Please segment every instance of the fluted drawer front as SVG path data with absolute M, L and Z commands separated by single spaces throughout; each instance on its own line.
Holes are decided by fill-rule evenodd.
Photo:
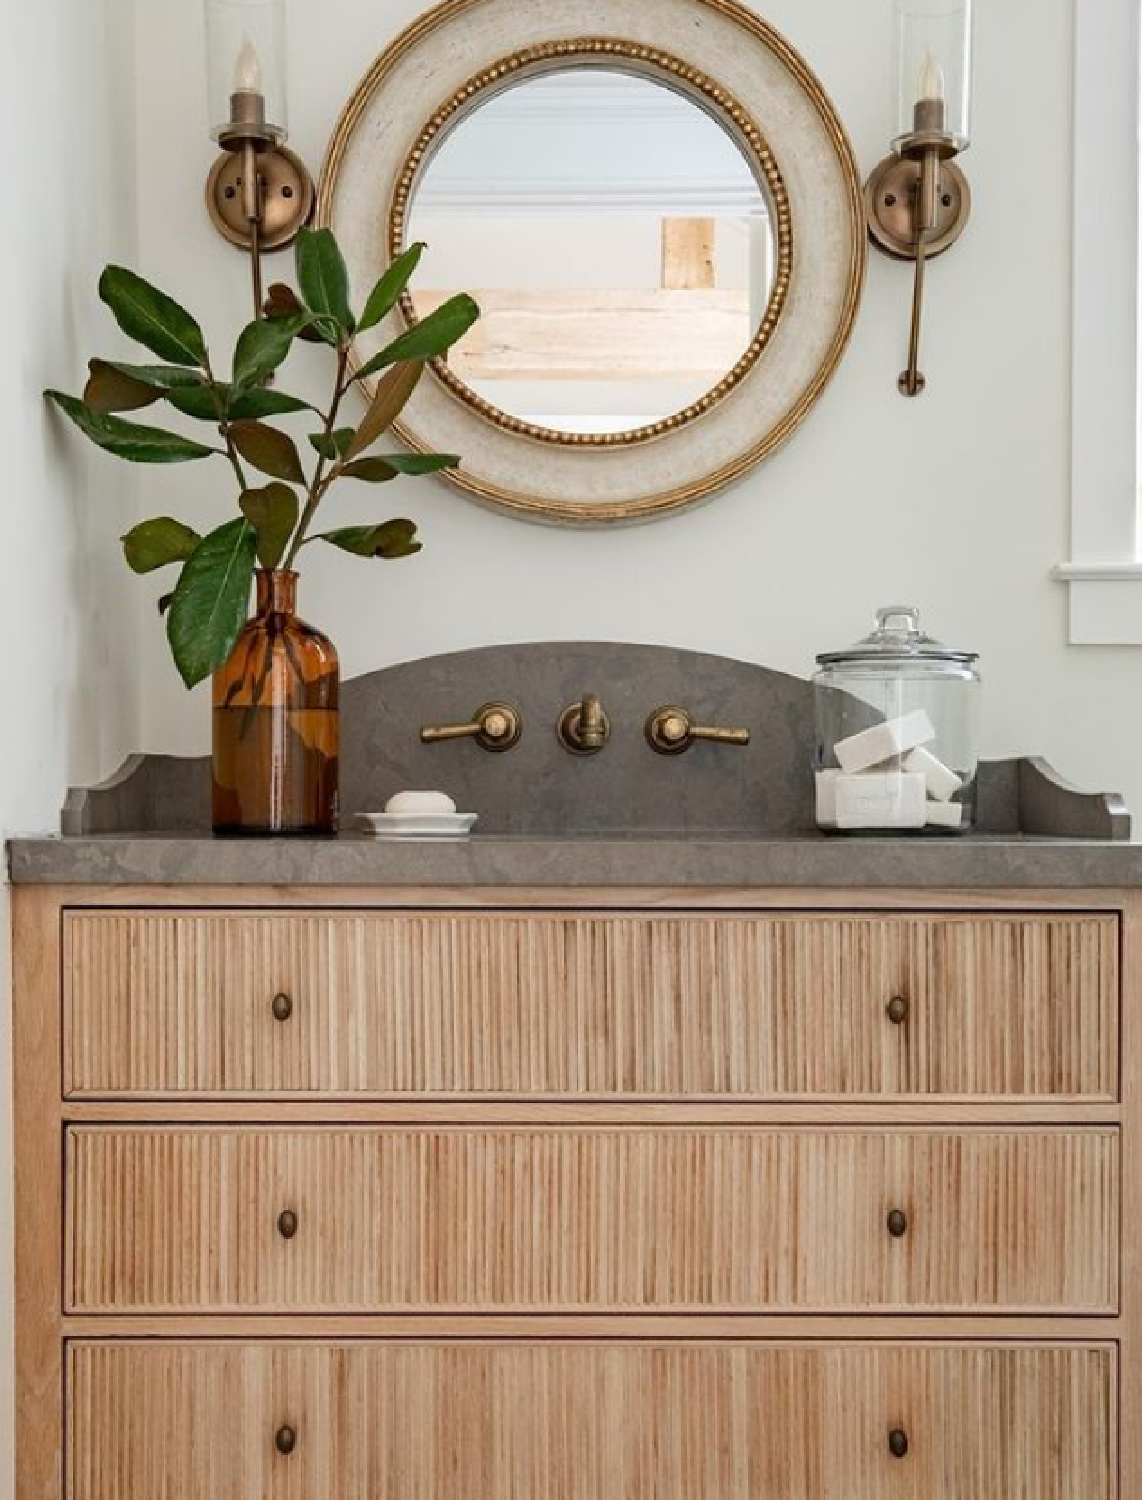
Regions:
M 392 1309 L 1059 1310 L 1111 1312 L 1117 1301 L 1118 1136 L 1112 1129 L 994 1129 L 524 1128 L 75 1128 L 69 1133 L 66 1289 L 75 1311 L 384 1310 Z
M 1114 1099 L 1118 1091 L 1118 917 L 1081 914 L 663 915 L 292 913 L 72 912 L 64 918 L 65 1091 L 68 1095 L 334 1093 L 361 1096 L 743 1097 L 980 1095 Z
M 68 1500 L 246 1500 L 270 1494 L 309 1500 L 698 1500 L 1115 1500 L 1113 1431 L 1114 1351 L 1103 1345 L 995 1347 L 632 1343 L 614 1347 L 586 1344 L 275 1345 L 83 1343 L 70 1348 L 68 1371 Z

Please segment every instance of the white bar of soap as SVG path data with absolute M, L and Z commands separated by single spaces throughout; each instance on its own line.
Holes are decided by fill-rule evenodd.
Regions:
M 918 747 L 906 756 L 903 762 L 905 770 L 922 773 L 926 777 L 928 798 L 940 802 L 948 802 L 963 785 L 961 778 L 929 751 Z
M 843 774 L 837 777 L 835 784 L 837 827 L 842 830 L 871 829 L 923 828 L 926 821 L 926 791 L 924 775 L 893 770 L 885 772 L 867 772 L 855 775 Z
M 898 718 L 888 721 L 835 743 L 834 752 L 841 769 L 848 774 L 855 774 L 872 768 L 930 742 L 935 739 L 935 731 L 926 712 L 918 710 Z
M 926 825 L 955 829 L 963 826 L 964 807 L 961 803 L 929 801 L 926 808 Z
M 385 813 L 425 815 L 423 814 L 454 814 L 458 810 L 453 798 L 442 792 L 436 791 L 404 791 L 392 796 L 385 805 Z
M 818 825 L 835 828 L 837 820 L 836 793 L 836 782 L 841 773 L 835 769 L 816 771 L 816 818 Z

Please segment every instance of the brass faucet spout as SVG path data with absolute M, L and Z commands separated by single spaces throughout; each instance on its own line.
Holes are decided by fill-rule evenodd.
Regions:
M 566 749 L 573 754 L 587 756 L 600 752 L 608 742 L 610 731 L 610 724 L 597 694 L 586 694 L 580 702 L 569 705 L 564 711 L 558 725 L 559 738 Z

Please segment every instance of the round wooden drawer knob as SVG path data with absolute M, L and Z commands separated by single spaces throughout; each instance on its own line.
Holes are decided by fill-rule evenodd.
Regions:
M 290 996 L 284 993 L 279 993 L 274 996 L 272 1003 L 272 1013 L 275 1020 L 284 1023 L 292 1017 L 293 1011 L 293 1002 Z
M 889 1214 L 887 1220 L 887 1227 L 891 1236 L 898 1239 L 904 1237 L 908 1228 L 908 1221 L 904 1211 L 894 1208 Z
M 298 1218 L 295 1212 L 287 1209 L 280 1214 L 277 1221 L 277 1226 L 279 1233 L 283 1239 L 290 1240 L 295 1237 L 298 1231 Z
M 889 1002 L 886 1008 L 888 1018 L 893 1025 L 899 1026 L 905 1024 L 909 1016 L 909 1002 L 904 996 L 894 996 Z
M 894 1458 L 901 1459 L 907 1456 L 909 1449 L 909 1442 L 907 1434 L 903 1429 L 892 1429 L 888 1436 L 889 1451 Z
M 275 1435 L 275 1447 L 281 1455 L 288 1456 L 294 1452 L 297 1442 L 297 1435 L 295 1429 L 288 1425 L 282 1425 Z

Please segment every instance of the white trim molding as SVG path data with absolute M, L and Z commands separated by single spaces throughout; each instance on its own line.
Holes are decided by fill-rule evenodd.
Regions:
M 1076 645 L 1142 644 L 1142 549 L 1139 525 L 1139 372 L 1138 317 L 1140 286 L 1139 229 L 1139 90 L 1142 68 L 1139 0 L 1078 0 L 1075 6 L 1075 42 L 1071 561 L 1055 569 L 1055 577 L 1069 585 L 1071 600 L 1070 639 Z

